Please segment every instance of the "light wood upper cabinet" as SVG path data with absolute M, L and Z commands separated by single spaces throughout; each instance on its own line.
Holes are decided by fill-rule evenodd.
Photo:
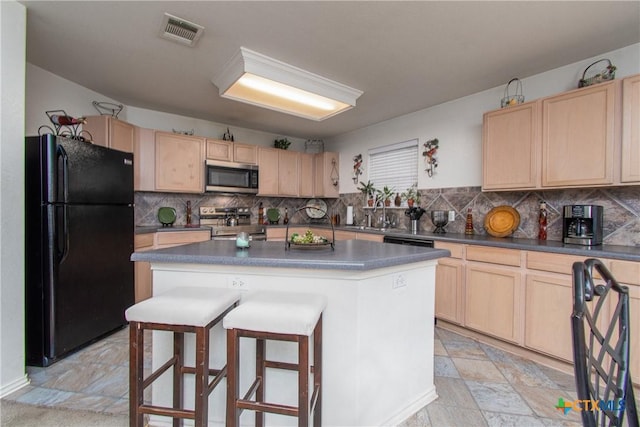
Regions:
M 292 151 L 278 149 L 278 195 L 295 197 L 299 195 L 298 188 L 299 183 L 298 181 L 299 165 L 300 153 Z
M 258 195 L 278 195 L 278 184 L 279 150 L 274 148 L 260 147 L 258 149 L 258 160 L 259 170 L 258 174 L 259 178 L 259 190 Z
M 206 139 L 206 158 L 213 160 L 229 161 L 233 161 L 233 142 L 229 141 L 212 139 Z
M 136 126 L 134 134 L 134 191 L 155 191 L 155 130 L 137 127 Z
M 94 144 L 130 153 L 134 153 L 134 132 L 135 126 L 111 116 L 102 115 L 90 116 L 86 118 L 86 123 L 82 126 L 83 130 L 90 133 Z
M 531 189 L 539 186 L 540 118 L 540 101 L 536 101 L 485 113 L 483 121 L 483 182 L 482 186 L 484 190 L 522 189 Z
M 339 179 L 339 157 L 338 153 L 330 152 L 315 153 L 315 176 L 314 193 L 315 197 L 335 198 L 339 197 L 339 185 L 333 185 L 333 179 Z
M 234 162 L 254 165 L 258 164 L 258 147 L 255 145 L 246 144 L 229 141 L 213 139 L 206 139 L 206 158 L 211 160 L 230 161 Z
M 542 187 L 564 187 L 598 185 L 610 185 L 614 183 L 614 168 L 616 140 L 619 135 L 619 97 L 620 85 L 618 80 L 571 91 L 560 95 L 542 99 Z
M 314 197 L 314 155 L 310 153 L 300 153 L 298 177 L 299 177 L 299 197 Z
M 640 74 L 623 79 L 623 99 L 622 150 L 621 182 L 626 183 L 633 183 L 640 182 Z
M 204 138 L 161 132 L 155 132 L 155 186 L 157 191 L 181 192 L 190 193 L 202 193 L 204 189 Z

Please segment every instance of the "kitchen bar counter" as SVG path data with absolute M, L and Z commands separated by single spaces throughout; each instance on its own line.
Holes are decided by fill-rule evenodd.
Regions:
M 335 241 L 335 251 L 329 246 L 318 248 L 309 247 L 285 249 L 285 242 L 251 241 L 251 247 L 247 249 L 237 249 L 234 241 L 210 241 L 159 250 L 133 253 L 131 261 L 208 264 L 243 266 L 343 270 L 357 270 L 364 271 L 372 269 L 402 265 L 416 262 L 434 260 L 451 255 L 449 251 L 400 245 L 381 245 L 373 242 L 353 240 Z
M 348 240 L 336 242 L 335 248 L 285 250 L 284 242 L 253 241 L 249 250 L 236 249 L 234 241 L 207 241 L 177 247 L 133 253 L 131 260 L 150 262 L 153 276 L 153 293 L 158 294 L 177 287 L 194 286 L 232 288 L 241 291 L 241 300 L 255 291 L 294 292 L 321 294 L 327 296 L 328 304 L 323 314 L 323 426 L 367 426 L 398 425 L 437 398 L 434 382 L 434 319 L 435 273 L 438 258 L 450 256 L 449 251 L 430 248 L 392 245 L 366 241 Z M 295 405 L 297 397 L 297 379 L 289 372 L 270 369 L 267 391 L 270 400 L 283 404 Z M 246 340 L 241 347 L 241 388 L 246 392 L 252 380 L 248 374 L 254 371 L 255 343 Z M 170 357 L 173 346 L 173 339 L 165 333 L 155 332 L 153 338 L 153 365 L 156 369 Z M 214 391 L 210 397 L 209 426 L 224 426 L 225 393 Z M 170 377 L 163 376 L 153 383 L 153 404 L 169 405 L 172 397 Z M 224 330 L 217 324 L 212 341 L 211 367 L 219 367 L 225 360 Z M 289 361 L 296 355 L 296 344 L 271 342 L 267 345 L 270 358 Z M 266 425 L 297 425 L 294 418 L 267 414 Z M 253 413 L 246 411 L 241 417 L 241 424 L 251 424 Z M 187 335 L 185 348 L 192 348 L 193 338 Z M 191 393 L 186 393 L 185 406 L 192 405 Z M 162 419 L 152 416 L 151 423 L 162 423 Z M 188 353 L 186 361 L 191 362 L 193 355 Z M 194 382 L 187 382 L 188 391 Z

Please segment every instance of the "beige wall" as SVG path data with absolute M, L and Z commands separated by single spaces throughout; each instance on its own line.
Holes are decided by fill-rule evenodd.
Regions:
M 24 221 L 24 124 L 25 98 L 24 94 L 25 74 L 26 11 L 24 6 L 12 0 L 0 2 L 0 62 L 0 85 L 1 105 L 0 128 L 0 289 L 0 398 L 27 384 L 25 369 L 24 336 L 24 234 L 22 226 Z

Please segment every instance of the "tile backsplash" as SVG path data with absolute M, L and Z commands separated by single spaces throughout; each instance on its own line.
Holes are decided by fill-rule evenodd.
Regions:
M 420 206 L 427 211 L 419 221 L 419 230 L 433 230 L 429 214 L 430 210 L 451 210 L 455 212 L 455 220 L 445 227 L 449 233 L 464 233 L 467 209 L 472 208 L 474 232 L 478 234 L 486 234 L 483 223 L 485 215 L 494 207 L 507 204 L 518 211 L 521 219 L 519 227 L 512 235 L 518 238 L 537 238 L 539 205 L 541 201 L 546 201 L 548 212 L 548 240 L 562 241 L 562 210 L 564 205 L 581 204 L 603 205 L 604 209 L 604 243 L 613 245 L 640 246 L 640 186 L 606 188 L 549 190 L 543 191 L 483 192 L 478 187 L 469 187 L 419 190 L 421 198 Z M 198 223 L 198 206 L 250 206 L 255 221 L 257 221 L 259 203 L 262 202 L 265 209 L 272 207 L 280 209 L 282 218 L 286 208 L 292 224 L 313 223 L 303 211 L 295 211 L 304 206 L 309 199 L 298 199 L 239 195 L 185 194 L 138 192 L 135 196 L 135 212 L 136 226 L 159 225 L 157 215 L 158 207 L 169 206 L 176 208 L 177 214 L 176 224 L 184 224 L 186 220 L 186 201 L 191 200 L 193 211 L 193 222 Z M 361 193 L 341 194 L 340 199 L 325 199 L 330 214 L 337 213 L 341 218 L 341 223 L 345 224 L 347 206 L 352 205 L 356 223 L 361 225 L 366 213 L 372 214 L 372 209 L 364 209 L 364 199 Z M 395 217 L 397 229 L 410 229 L 410 221 L 404 214 L 406 207 L 397 208 L 387 209 L 387 214 Z M 381 207 L 373 214 L 374 218 L 381 214 Z

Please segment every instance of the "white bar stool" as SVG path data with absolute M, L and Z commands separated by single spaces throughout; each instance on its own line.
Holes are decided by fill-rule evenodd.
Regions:
M 209 331 L 231 310 L 238 304 L 240 294 L 234 290 L 200 287 L 183 287 L 174 289 L 138 303 L 126 310 L 125 315 L 130 324 L 130 427 L 144 427 L 144 414 L 149 414 L 172 417 L 174 427 L 181 425 L 183 419 L 193 419 L 195 427 L 206 427 L 208 423 L 208 396 L 226 375 L 226 365 L 220 369 L 209 369 Z M 174 336 L 174 354 L 165 364 L 145 378 L 143 372 L 144 330 L 171 331 Z M 144 404 L 143 395 L 145 389 L 172 366 L 173 368 L 173 407 L 169 408 Z M 183 409 L 183 374 L 195 374 L 195 410 Z M 184 333 L 196 333 L 195 367 L 184 366 Z M 210 384 L 209 376 L 216 376 Z
M 322 329 L 322 313 L 328 302 L 323 295 L 277 292 L 255 292 L 223 318 L 223 325 L 227 332 L 227 415 L 226 427 L 238 427 L 240 414 L 245 409 L 255 411 L 255 427 L 264 427 L 264 412 L 298 417 L 298 426 L 309 426 L 310 413 L 313 413 L 313 427 L 321 427 Z M 272 368 L 298 371 L 298 407 L 293 406 L 264 402 L 266 368 Z M 241 337 L 256 338 L 256 379 L 244 397 L 239 398 L 239 343 Z M 267 360 L 265 356 L 265 340 L 298 342 L 298 363 L 289 363 Z M 313 334 L 313 366 L 309 367 L 309 339 Z M 309 400 L 309 382 L 311 373 L 313 377 L 313 392 Z M 255 393 L 255 400 L 250 399 Z

